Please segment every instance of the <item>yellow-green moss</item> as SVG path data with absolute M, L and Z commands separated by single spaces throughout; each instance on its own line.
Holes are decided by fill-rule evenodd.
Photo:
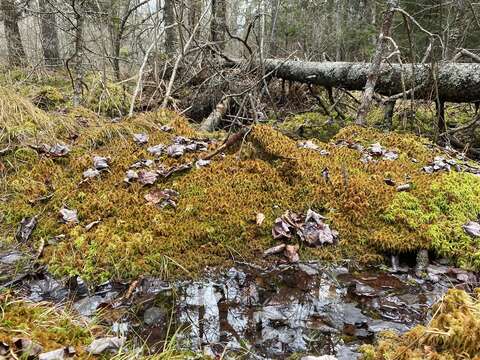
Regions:
M 477 296 L 473 297 L 461 290 L 451 289 L 432 309 L 433 318 L 427 326 L 418 326 L 401 336 L 392 332 L 385 332 L 375 346 L 369 345 L 362 346 L 363 360 L 412 360 L 433 359 L 444 360 L 467 359 L 480 359 L 480 302 Z
M 475 220 L 480 212 L 480 178 L 474 175 L 453 172 L 443 175 L 428 187 L 415 190 L 416 196 L 410 193 L 398 193 L 384 215 L 385 220 L 389 222 L 403 225 L 410 229 L 412 239 L 423 239 L 437 254 L 456 259 L 460 266 L 470 268 L 477 268 L 480 264 L 480 252 L 478 248 L 479 242 L 466 234 L 462 227 L 467 221 Z
M 149 132 L 149 144 L 170 143 L 174 136 L 202 137 L 185 120 L 169 111 L 145 114 L 113 124 L 100 118 L 92 119 L 83 111 L 78 116 L 66 115 L 71 120 L 87 124 L 76 128 L 78 133 L 68 158 L 52 159 L 36 156 L 7 178 L 6 190 L 12 196 L 0 206 L 4 218 L 1 228 L 11 241 L 16 227 L 23 217 L 39 214 L 39 224 L 33 235 L 34 241 L 65 233 L 66 239 L 57 245 L 46 247 L 44 260 L 56 274 L 80 275 L 88 280 L 99 281 L 109 278 L 128 279 L 147 274 L 173 277 L 199 273 L 209 266 L 227 266 L 232 259 L 258 260 L 262 251 L 275 243 L 271 235 L 271 228 L 275 218 L 288 209 L 299 212 L 312 208 L 324 213 L 341 236 L 340 245 L 317 249 L 301 249 L 303 258 L 320 258 L 332 260 L 348 257 L 361 262 L 380 261 L 384 252 L 404 252 L 427 248 L 455 258 L 463 265 L 480 265 L 463 257 L 461 252 L 474 246 L 473 241 L 461 236 L 462 221 L 476 217 L 479 187 L 474 176 L 466 174 L 426 174 L 420 170 L 439 153 L 425 146 L 426 140 L 411 135 L 387 133 L 352 126 L 341 130 L 334 139 L 360 143 L 367 146 L 375 142 L 399 153 L 399 159 L 362 163 L 359 150 L 327 144 L 320 145 L 331 154 L 325 157 L 315 151 L 298 148 L 297 143 L 268 126 L 255 126 L 245 141 L 223 157 L 217 156 L 210 166 L 174 176 L 166 181 L 160 181 L 154 188 L 172 188 L 180 193 L 177 209 L 158 209 L 145 203 L 144 196 L 150 189 L 134 184 L 127 186 L 123 183 L 125 172 L 132 163 L 144 158 L 151 158 L 146 149 L 135 144 L 130 136 L 135 132 Z M 111 168 L 98 179 L 79 185 L 83 171 L 90 167 L 93 155 L 111 157 Z M 64 206 L 78 210 L 80 222 L 77 226 L 60 225 L 57 212 Z M 400 184 L 406 181 L 406 175 L 414 186 L 410 193 L 400 194 L 383 182 L 387 176 Z M 162 157 L 162 162 L 170 166 L 194 160 L 199 154 L 188 154 L 179 160 Z M 431 236 L 435 229 L 445 230 L 450 224 L 458 238 Z M 55 196 L 46 203 L 31 204 L 30 200 L 46 196 L 54 190 Z M 256 226 L 255 217 L 260 212 L 267 216 L 262 226 Z M 102 222 L 88 232 L 83 226 L 99 218 Z M 159 130 L 160 125 L 169 123 L 174 129 L 170 134 Z M 326 167 L 329 171 L 329 183 L 321 174 Z M 463 245 L 455 243 L 459 238 Z M 81 120 L 86 115 L 90 120 Z
M 13 299 L 8 293 L 0 294 L 0 341 L 5 343 L 13 347 L 13 338 L 26 338 L 42 346 L 44 352 L 55 350 L 62 347 L 71 346 L 75 348 L 78 358 L 87 358 L 83 348 L 92 341 L 94 329 L 93 324 L 88 324 L 77 317 L 68 309 L 57 307 L 47 303 L 31 303 L 27 301 Z
M 37 90 L 33 96 L 32 100 L 35 105 L 44 110 L 52 110 L 57 108 L 60 106 L 65 104 L 66 100 L 65 96 L 59 89 L 53 86 L 48 85 L 41 87 Z
M 120 84 L 114 83 L 108 80 L 105 83 L 96 77 L 90 77 L 90 82 L 89 91 L 86 97 L 86 106 L 97 113 L 108 116 L 115 117 L 125 115 L 129 108 L 131 95 L 129 96 L 125 88 Z

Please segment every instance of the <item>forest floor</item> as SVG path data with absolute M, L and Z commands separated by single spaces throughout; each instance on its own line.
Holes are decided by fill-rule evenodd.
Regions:
M 281 124 L 270 119 L 239 132 L 204 133 L 182 116 L 167 110 L 144 113 L 128 119 L 101 115 L 119 104 L 91 104 L 90 108 L 71 108 L 53 83 L 40 89 L 23 88 L 18 96 L 10 87 L 0 87 L 1 158 L 0 231 L 3 239 L 0 254 L 1 284 L 0 358 L 41 354 L 40 359 L 104 356 L 122 359 L 140 356 L 137 349 L 159 353 L 151 358 L 222 357 L 230 350 L 224 343 L 235 343 L 234 352 L 246 358 L 280 356 L 271 350 L 290 343 L 288 330 L 300 325 L 282 324 L 285 313 L 269 316 L 260 340 L 250 323 L 256 316 L 238 305 L 244 302 L 268 312 L 267 304 L 299 313 L 289 305 L 306 302 L 295 294 L 317 294 L 310 307 L 343 305 L 331 311 L 356 314 L 358 322 L 319 318 L 317 314 L 304 315 L 301 328 L 310 328 L 313 320 L 320 335 L 314 345 L 281 348 L 289 356 L 298 353 L 337 354 L 340 342 L 351 351 L 378 338 L 373 321 L 388 319 L 387 307 L 400 306 L 404 311 L 393 315 L 395 324 L 425 324 L 428 308 L 452 286 L 468 290 L 477 283 L 479 266 L 480 165 L 451 148 L 434 145 L 430 140 L 410 133 L 327 123 L 310 126 L 316 118 L 312 112 L 295 116 Z M 377 346 L 362 346 L 365 359 L 388 359 L 393 352 L 405 359 L 432 357 L 451 359 L 458 350 L 471 358 L 480 355 L 477 337 L 480 322 L 478 300 L 465 292 L 450 290 L 440 302 L 428 327 L 417 326 L 400 337 L 383 333 Z M 236 311 L 246 317 L 239 329 L 229 319 Z M 230 294 L 235 301 L 224 310 L 216 303 Z M 129 327 L 135 329 L 146 344 L 127 338 Z M 201 318 L 193 335 L 187 336 L 192 327 L 187 317 Z M 389 303 L 376 308 L 373 300 L 391 296 Z M 209 332 L 208 317 L 224 330 Z M 334 344 L 327 347 L 325 333 L 336 333 Z M 265 333 L 275 330 L 278 337 L 265 340 Z M 331 295 L 319 299 L 318 291 L 323 288 Z M 272 296 L 287 291 L 287 300 Z M 250 291 L 248 300 L 237 294 Z M 382 331 L 395 325 L 382 323 Z M 303 286 L 298 274 L 308 278 Z M 389 280 L 370 283 L 370 278 Z M 111 349 L 119 354 L 105 355 Z

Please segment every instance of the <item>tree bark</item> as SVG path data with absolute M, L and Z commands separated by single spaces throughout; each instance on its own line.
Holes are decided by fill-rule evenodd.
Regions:
M 277 21 L 279 8 L 279 4 L 280 0 L 271 0 L 271 27 L 270 31 L 269 48 L 269 55 L 273 57 L 277 56 Z
M 381 32 L 378 38 L 376 49 L 370 68 L 361 103 L 358 110 L 356 122 L 357 125 L 364 125 L 371 106 L 376 84 L 379 74 L 380 67 L 382 62 L 387 43 L 386 37 L 390 37 L 390 32 L 392 25 L 396 7 L 398 7 L 398 0 L 388 0 L 388 9 L 385 13 L 382 26 Z
M 212 0 L 211 7 L 212 11 L 211 32 L 211 41 L 215 43 L 222 53 L 225 49 L 225 44 L 226 22 L 226 0 Z
M 191 32 L 195 27 L 200 17 L 202 9 L 202 5 L 201 0 L 190 0 L 188 12 L 188 13 L 189 28 Z
M 332 62 L 309 62 L 275 59 L 267 59 L 265 63 L 266 73 L 271 73 L 275 77 L 286 80 L 319 85 L 326 87 L 336 87 L 354 91 L 362 91 L 365 87 L 372 64 L 366 63 Z M 432 74 L 432 66 L 428 64 L 388 64 L 384 63 L 379 68 L 375 90 L 379 95 L 392 96 L 403 92 L 401 77 L 403 71 L 405 83 L 415 85 L 415 99 L 434 100 L 436 96 L 435 83 Z M 459 103 L 480 101 L 480 64 L 468 63 L 443 63 L 438 65 L 437 75 L 438 95 L 443 101 Z
M 84 57 L 85 53 L 84 34 L 85 19 L 84 10 L 84 5 L 82 0 L 78 2 L 74 0 L 72 4 L 75 15 L 75 52 L 73 58 L 75 62 L 75 74 L 73 94 L 73 106 L 77 107 L 81 105 L 83 97 L 83 82 L 85 70 L 84 67 Z
M 19 27 L 18 22 L 19 18 L 14 0 L 1 0 L 0 3 L 2 14 L 4 19 L 4 23 L 5 33 L 8 51 L 8 62 L 11 67 L 21 66 L 25 64 L 26 59 L 25 52 L 21 39 Z
M 60 66 L 62 63 L 59 48 L 59 43 L 57 23 L 54 6 L 53 8 L 52 3 L 55 3 L 55 0 L 38 0 L 40 14 L 41 38 L 45 64 L 48 66 L 55 67 Z
M 165 49 L 166 53 L 170 55 L 174 53 L 176 48 L 177 38 L 177 32 L 176 28 L 172 25 L 176 22 L 175 15 L 175 11 L 174 7 L 175 5 L 174 0 L 165 0 L 164 5 L 164 21 L 166 29 L 165 32 Z

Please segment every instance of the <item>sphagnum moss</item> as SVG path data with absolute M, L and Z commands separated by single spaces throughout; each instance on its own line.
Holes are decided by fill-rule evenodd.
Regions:
M 462 223 L 476 218 L 480 196 L 480 180 L 472 175 L 449 173 L 426 174 L 420 169 L 440 153 L 426 146 L 426 141 L 411 135 L 392 133 L 387 134 L 354 126 L 343 129 L 332 141 L 358 142 L 366 147 L 378 141 L 386 149 L 398 151 L 399 158 L 393 161 L 385 160 L 363 163 L 360 151 L 331 143 L 319 145 L 331 154 L 324 156 L 315 151 L 298 148 L 297 143 L 268 126 L 255 126 L 244 143 L 231 150 L 223 157 L 214 158 L 210 166 L 175 175 L 149 188 L 134 184 L 128 186 L 123 183 L 125 172 L 133 162 L 151 157 L 146 150 L 133 142 L 131 135 L 136 132 L 149 132 L 149 145 L 169 144 L 174 136 L 201 137 L 184 119 L 168 111 L 142 115 L 116 124 L 108 124 L 100 118 L 82 120 L 88 125 L 79 129 L 70 156 L 61 160 L 36 156 L 7 177 L 8 201 L 0 204 L 0 209 L 5 215 L 1 229 L 12 238 L 16 227 L 24 216 L 39 215 L 39 223 L 33 237 L 34 241 L 64 234 L 66 240 L 45 249 L 44 260 L 57 275 L 80 275 L 90 281 L 101 281 L 109 278 L 130 279 L 145 274 L 176 276 L 198 274 L 208 266 L 228 266 L 233 259 L 255 261 L 267 247 L 276 243 L 270 234 L 274 219 L 288 209 L 299 212 L 312 208 L 325 214 L 342 237 L 338 245 L 317 249 L 301 249 L 303 258 L 320 258 L 332 260 L 348 257 L 363 262 L 379 261 L 385 252 L 407 252 L 427 248 L 452 257 L 461 265 L 480 267 L 473 250 L 477 244 L 462 232 Z M 180 193 L 177 209 L 161 209 L 145 204 L 144 195 L 153 189 L 172 188 Z M 101 177 L 79 185 L 83 171 L 90 167 L 93 155 L 111 157 L 111 167 Z M 78 210 L 80 224 L 72 226 L 58 224 L 58 211 L 64 206 Z M 388 177 L 401 184 L 407 181 L 414 185 L 406 195 L 383 182 Z M 188 154 L 180 159 L 161 158 L 162 162 L 170 166 L 193 160 L 202 154 Z M 53 193 L 51 201 L 31 205 L 30 200 Z M 255 224 L 255 215 L 261 212 L 267 217 L 261 227 Z M 100 218 L 102 222 L 88 232 L 83 226 Z M 162 124 L 170 124 L 173 128 L 171 134 L 160 130 Z M 322 174 L 326 168 L 329 174 L 328 182 Z

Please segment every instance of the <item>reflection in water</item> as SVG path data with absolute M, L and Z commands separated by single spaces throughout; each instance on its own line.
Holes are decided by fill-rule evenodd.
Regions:
M 355 359 L 358 346 L 372 341 L 376 333 L 389 329 L 403 331 L 425 320 L 429 307 L 456 281 L 447 275 L 449 268 L 445 268 L 433 281 L 419 279 L 407 273 L 398 274 L 376 271 L 358 271 L 352 274 L 344 267 L 324 267 L 317 263 L 287 265 L 264 271 L 245 266 L 233 268 L 223 274 L 213 274 L 199 281 L 189 281 L 170 283 L 154 278 L 144 278 L 128 297 L 128 284 L 106 283 L 90 290 L 80 279 L 73 278 L 64 283 L 56 280 L 48 275 L 24 283 L 28 297 L 34 301 L 51 300 L 55 302 L 74 301 L 74 307 L 84 316 L 92 318 L 101 308 L 104 314 L 110 314 L 112 331 L 122 335 L 128 334 L 132 338 L 139 336 L 139 347 L 146 341 L 151 351 L 161 351 L 165 339 L 175 333 L 177 344 L 184 349 L 203 352 L 215 356 L 230 352 L 246 354 L 246 358 L 258 359 L 273 358 L 277 359 L 286 358 L 293 353 L 305 353 L 317 355 L 335 355 L 339 359 Z
M 206 352 L 212 355 L 222 353 L 225 348 L 230 351 L 249 352 L 263 358 L 279 358 L 295 352 L 338 355 L 344 354 L 345 358 L 355 358 L 351 351 L 359 345 L 372 340 L 374 334 L 385 329 L 405 330 L 424 319 L 428 306 L 442 294 L 442 287 L 425 286 L 407 284 L 392 275 L 372 276 L 364 273 L 360 278 L 349 275 L 347 269 L 325 270 L 314 264 L 297 267 L 288 267 L 263 273 L 255 271 L 232 269 L 225 274 L 208 280 L 179 284 L 175 309 L 177 324 L 183 327 L 179 341 L 182 347 Z M 408 302 L 401 299 L 407 294 L 410 298 Z

